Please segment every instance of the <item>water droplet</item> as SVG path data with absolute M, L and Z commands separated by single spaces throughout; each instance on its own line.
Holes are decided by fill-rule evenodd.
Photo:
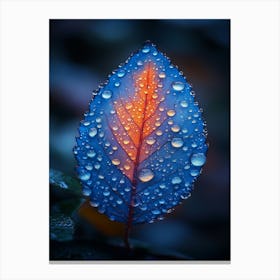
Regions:
M 155 143 L 156 141 L 156 140 L 152 138 L 148 138 L 146 141 L 147 144 L 151 145 Z
M 156 135 L 159 136 L 160 136 L 164 133 L 160 130 L 158 130 L 157 132 L 156 130 Z
M 167 113 L 167 115 L 171 117 L 175 115 L 176 114 L 175 110 L 168 110 Z
M 95 156 L 96 154 L 94 150 L 91 150 L 87 152 L 87 156 L 90 158 L 96 157 Z
M 143 63 L 140 59 L 137 63 L 138 66 L 142 66 L 143 64 Z
M 120 82 L 116 82 L 113 84 L 117 87 L 121 86 L 120 85 Z
M 99 168 L 100 170 L 101 165 L 99 163 L 95 163 L 94 166 L 94 168 L 98 170 Z
M 116 220 L 115 216 L 111 215 L 109 216 L 108 216 L 111 221 L 115 221 Z
M 158 209 L 154 209 L 153 211 L 152 209 L 152 214 L 156 215 L 160 214 L 160 211 Z
M 182 139 L 180 138 L 173 138 L 171 142 L 171 144 L 173 147 L 178 148 L 182 147 L 184 143 Z
M 193 154 L 191 158 L 191 163 L 195 166 L 200 166 L 204 165 L 204 164 L 206 161 L 206 156 L 202 153 L 196 153 L 198 154 Z
M 88 188 L 84 188 L 82 192 L 83 192 L 83 195 L 88 196 L 91 194 L 91 190 Z
M 173 125 L 171 128 L 172 131 L 176 133 L 180 131 L 180 127 L 177 125 Z
M 143 169 L 139 172 L 138 177 L 140 180 L 140 181 L 144 182 L 148 182 L 153 179 L 154 175 L 154 173 L 149 169 Z
M 85 172 L 80 174 L 80 178 L 82 181 L 86 181 L 90 179 L 91 175 L 89 174 L 91 173 Z
M 165 200 L 164 199 L 160 199 L 159 202 L 159 204 L 165 204 Z
M 185 86 L 184 83 L 177 81 L 178 82 L 173 82 L 172 84 L 172 88 L 176 91 L 180 91 L 184 89 Z
M 161 184 L 160 183 L 159 188 L 164 189 L 166 188 L 166 185 L 165 184 Z
M 167 75 L 163 72 L 162 71 L 159 75 L 159 78 L 165 78 L 166 76 Z
M 147 190 L 145 190 L 144 193 L 145 196 L 147 196 L 151 193 Z
M 116 200 L 117 204 L 121 205 L 123 202 L 121 199 L 118 199 Z
M 184 100 L 180 102 L 181 107 L 185 108 L 189 106 L 188 105 L 187 101 Z
M 150 51 L 150 50 L 149 46 L 144 46 L 144 48 L 142 50 L 143 53 L 149 53 Z
M 197 143 L 194 142 L 190 145 L 194 148 L 196 148 L 197 147 Z
M 184 169 L 187 170 L 190 168 L 190 165 L 188 164 L 184 166 Z
M 147 206 L 144 204 L 143 203 L 140 207 L 141 210 L 143 211 L 147 210 Z
M 84 167 L 89 171 L 91 171 L 93 168 L 93 166 L 89 163 Z
M 98 207 L 99 205 L 99 203 L 97 202 L 90 202 L 90 205 L 94 207 Z
M 124 77 L 126 73 L 125 70 L 122 69 L 121 68 L 117 74 L 117 76 L 121 78 L 122 77 Z
M 111 193 L 107 190 L 106 189 L 103 193 L 104 196 L 109 196 L 110 194 Z
M 125 164 L 124 167 L 125 170 L 130 170 L 131 166 L 130 168 L 130 165 Z
M 191 194 L 190 193 L 188 194 L 181 194 L 180 198 L 181 196 L 181 200 L 182 198 L 184 200 L 190 197 Z
M 83 124 L 85 126 L 87 126 L 91 123 L 89 121 L 85 121 Z
M 98 208 L 98 212 L 102 214 L 105 213 L 105 208 Z
M 109 90 L 105 90 L 104 92 L 103 90 L 102 97 L 105 99 L 110 99 L 112 95 L 112 92 Z
M 191 176 L 195 176 L 199 175 L 200 171 L 195 169 L 194 169 L 190 171 Z
M 173 177 L 171 182 L 173 183 L 171 184 L 180 184 L 182 182 L 181 178 L 176 176 L 177 177 Z
M 112 161 L 113 165 L 119 165 L 120 164 L 120 160 L 118 159 L 113 159 Z
M 132 201 L 132 206 L 134 207 L 138 207 L 140 203 L 137 201 Z
M 90 129 L 89 134 L 90 137 L 95 137 L 97 133 L 97 129 L 94 127 Z

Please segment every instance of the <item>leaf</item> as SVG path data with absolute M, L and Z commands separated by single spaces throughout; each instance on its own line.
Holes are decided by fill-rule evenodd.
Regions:
M 85 220 L 93 226 L 93 227 L 106 236 L 123 236 L 125 231 L 124 225 L 121 223 L 111 221 L 106 218 L 107 217 L 97 212 L 95 208 L 91 207 L 89 201 L 86 201 L 80 206 L 79 211 L 79 216 L 84 220 Z
M 74 178 L 71 177 L 65 174 L 60 171 L 52 169 L 50 169 L 49 175 L 49 179 L 51 187 L 51 191 L 56 193 L 58 195 L 63 193 L 64 197 L 66 195 L 81 197 L 82 197 L 82 190 L 80 182 Z
M 68 241 L 73 239 L 74 230 L 75 226 L 75 222 L 73 218 L 73 214 L 80 206 L 83 201 L 80 184 L 77 180 L 59 171 L 52 169 L 50 169 L 49 177 L 50 183 L 51 206 L 50 207 L 50 236 L 51 240 L 64 241 Z
M 57 215 L 52 215 L 50 218 L 50 236 L 51 240 L 64 241 L 68 241 L 73 239 L 74 229 L 74 223 L 72 219 L 68 216 L 66 216 L 62 214 L 55 214 Z
M 110 76 L 106 84 L 97 91 L 79 128 L 79 135 L 74 151 L 78 164 L 77 171 L 82 182 L 84 195 L 89 196 L 92 206 L 97 207 L 99 212 L 108 216 L 112 220 L 129 224 L 152 222 L 156 219 L 162 219 L 165 214 L 171 212 L 174 207 L 190 196 L 193 183 L 201 172 L 202 167 L 206 160 L 207 145 L 204 124 L 201 113 L 190 86 L 181 72 L 170 63 L 169 59 L 150 43 L 146 43 L 139 51 L 134 54 Z

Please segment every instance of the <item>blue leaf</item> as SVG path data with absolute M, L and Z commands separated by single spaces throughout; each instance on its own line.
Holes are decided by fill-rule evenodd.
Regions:
M 92 207 L 97 207 L 99 212 L 103 213 L 113 220 L 129 224 L 152 222 L 156 219 L 162 219 L 165 214 L 171 212 L 174 207 L 190 196 L 193 184 L 201 172 L 202 167 L 205 163 L 207 148 L 205 130 L 205 124 L 191 88 L 182 73 L 151 43 L 147 43 L 139 51 L 134 54 L 110 76 L 106 84 L 97 91 L 79 128 L 79 135 L 74 151 L 78 164 L 78 173 L 82 182 L 84 195 L 89 196 Z

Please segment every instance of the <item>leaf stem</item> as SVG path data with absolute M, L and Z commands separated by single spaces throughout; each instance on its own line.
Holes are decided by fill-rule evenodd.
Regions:
M 125 231 L 124 239 L 124 243 L 127 250 L 130 251 L 131 249 L 129 241 L 129 238 L 131 226 L 130 224 L 127 224 Z
M 132 225 L 135 200 L 136 193 L 137 179 L 138 168 L 140 163 L 140 155 L 142 147 L 143 141 L 143 133 L 145 124 L 147 105 L 147 94 L 145 94 L 145 98 L 143 106 L 142 124 L 141 124 L 139 136 L 139 143 L 137 149 L 136 157 L 134 166 L 133 175 L 132 186 L 132 190 L 130 200 L 129 210 L 127 223 L 125 233 L 124 239 L 125 245 L 128 250 L 130 250 L 129 237 Z M 150 63 L 148 63 L 147 70 L 146 86 L 146 90 L 148 90 L 149 85 L 150 81 Z

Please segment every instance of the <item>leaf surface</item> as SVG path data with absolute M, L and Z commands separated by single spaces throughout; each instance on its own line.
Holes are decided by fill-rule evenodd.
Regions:
M 181 72 L 170 63 L 169 59 L 150 43 L 146 43 L 139 51 L 135 53 L 109 77 L 108 82 L 97 91 L 79 128 L 80 135 L 77 139 L 77 145 L 74 150 L 78 164 L 78 173 L 83 185 L 83 193 L 90 197 L 91 205 L 98 208 L 98 212 L 106 214 L 111 220 L 127 223 L 137 223 L 152 222 L 156 219 L 162 219 L 165 214 L 171 212 L 174 207 L 190 196 L 193 184 L 206 160 L 206 154 L 207 148 L 204 124 L 201 113 L 190 86 Z

